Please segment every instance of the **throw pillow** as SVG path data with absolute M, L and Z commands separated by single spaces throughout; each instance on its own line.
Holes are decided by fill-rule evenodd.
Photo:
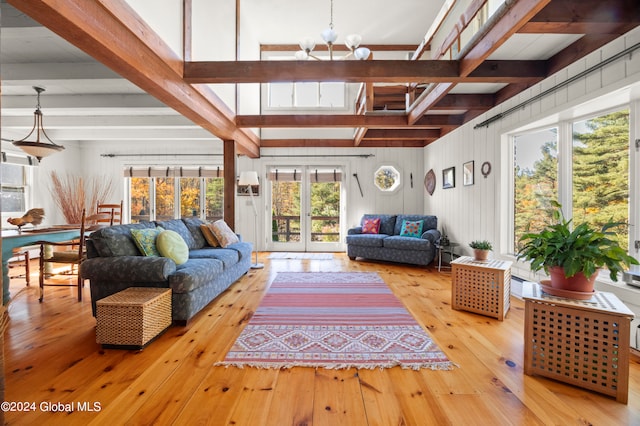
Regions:
M 136 245 L 140 251 L 144 256 L 153 256 L 157 257 L 160 256 L 156 246 L 156 239 L 159 234 L 165 230 L 161 227 L 155 227 L 157 228 L 135 229 L 131 229 L 130 233 Z
M 402 225 L 401 232 L 401 236 L 420 238 L 422 234 L 423 222 L 425 221 L 421 220 L 417 221 L 413 221 L 403 220 Z
M 363 220 L 362 227 L 362 233 L 365 234 L 379 234 L 381 219 L 379 218 L 366 218 Z
M 221 247 L 225 248 L 230 245 L 239 242 L 239 240 L 237 236 L 231 228 L 222 219 L 213 223 L 212 227 L 212 231 L 215 236 Z
M 169 230 L 164 230 L 156 237 L 156 244 L 159 254 L 163 257 L 171 258 L 178 266 L 188 261 L 189 254 L 189 250 L 187 245 L 183 238 L 177 232 Z
M 213 232 L 213 224 L 206 223 L 199 226 L 203 235 L 209 246 L 214 247 L 219 247 L 220 245 Z

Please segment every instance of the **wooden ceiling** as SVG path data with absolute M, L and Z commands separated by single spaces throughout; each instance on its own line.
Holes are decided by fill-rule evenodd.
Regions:
M 474 0 L 441 46 L 416 45 L 412 60 L 328 61 L 259 61 L 193 62 L 180 59 L 140 21 L 123 0 L 84 2 L 41 0 L 6 0 L 11 4 L 88 53 L 164 103 L 221 139 L 236 141 L 239 152 L 257 158 L 262 147 L 423 147 L 488 110 L 557 72 L 640 25 L 640 5 L 637 0 L 513 0 L 502 5 L 476 37 L 453 60 L 445 58 L 453 44 L 484 2 Z M 365 83 L 354 114 L 286 114 L 235 115 L 205 83 L 260 83 L 281 81 L 337 81 Z M 521 60 L 492 57 L 499 48 L 517 34 L 567 34 L 579 36 L 573 42 L 552 56 Z M 297 138 L 293 139 L 258 138 L 251 128 L 356 128 L 354 138 L 332 139 Z M 470 91 L 468 83 L 489 83 L 498 90 Z M 190 3 L 185 1 L 185 20 L 189 23 Z M 424 59 L 425 55 L 443 60 Z

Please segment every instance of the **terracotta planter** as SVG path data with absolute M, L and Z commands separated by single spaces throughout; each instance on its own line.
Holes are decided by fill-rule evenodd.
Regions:
M 565 275 L 564 268 L 557 266 L 548 268 L 552 287 L 558 289 L 586 293 L 592 293 L 594 290 L 594 286 L 595 280 L 598 274 L 597 270 L 591 277 L 587 277 L 581 272 L 576 273 L 574 276 L 567 278 Z
M 474 259 L 477 261 L 485 261 L 488 259 L 489 253 L 491 251 L 488 250 L 474 249 Z

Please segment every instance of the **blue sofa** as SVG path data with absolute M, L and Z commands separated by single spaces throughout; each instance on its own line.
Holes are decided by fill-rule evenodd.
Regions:
M 428 265 L 434 261 L 436 253 L 435 243 L 440 239 L 440 233 L 437 229 L 437 217 L 430 215 L 387 215 L 365 214 L 361 220 L 361 226 L 365 219 L 381 218 L 379 234 L 362 234 L 362 226 L 349 229 L 346 239 L 347 245 L 347 253 L 350 259 L 354 260 L 358 257 L 370 259 L 421 265 Z M 401 236 L 402 224 L 404 220 L 412 221 L 423 220 L 423 232 L 420 238 Z
M 87 239 L 87 258 L 81 265 L 82 277 L 90 280 L 92 306 L 94 317 L 96 313 L 96 301 L 130 287 L 155 287 L 172 289 L 172 321 L 184 325 L 198 312 L 241 277 L 250 269 L 252 247 L 251 243 L 241 241 L 224 248 L 208 246 L 200 228 L 201 220 L 196 218 L 185 218 L 166 221 L 119 225 L 104 228 L 92 233 Z M 181 235 L 189 248 L 189 258 L 186 263 L 179 265 L 169 258 L 161 257 L 142 256 L 130 234 L 131 229 L 153 228 L 160 226 L 167 230 L 172 230 Z

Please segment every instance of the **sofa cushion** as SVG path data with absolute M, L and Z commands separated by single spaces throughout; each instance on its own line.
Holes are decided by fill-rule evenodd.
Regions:
M 419 251 L 428 250 L 432 246 L 430 241 L 421 238 L 398 236 L 390 236 L 383 240 L 383 247 L 385 248 L 405 250 L 415 250 Z
M 208 245 L 212 247 L 219 247 L 220 245 L 213 232 L 213 224 L 207 223 L 203 223 L 201 226 L 201 231 Z
M 372 247 L 383 247 L 383 240 L 390 236 L 383 234 L 357 234 L 355 235 L 348 235 L 346 238 L 347 244 Z
M 142 254 L 146 256 L 160 256 L 156 246 L 156 238 L 164 229 L 160 227 L 153 228 L 155 229 L 150 228 L 142 229 L 132 229 L 131 232 L 132 237 L 136 245 Z
M 125 256 L 140 256 L 140 252 L 137 247 L 131 235 L 131 229 L 144 229 L 148 228 L 155 229 L 156 225 L 152 222 L 145 222 L 130 224 L 112 226 L 100 229 L 89 235 L 94 247 L 100 257 Z
M 177 266 L 176 270 L 169 278 L 169 285 L 174 293 L 187 293 L 197 289 L 210 283 L 212 279 L 212 275 L 223 274 L 223 265 L 220 260 L 208 258 L 210 259 L 189 259 L 186 263 Z
M 362 222 L 362 233 L 365 234 L 379 234 L 381 219 L 379 218 L 365 218 Z
M 400 236 L 420 238 L 422 234 L 423 222 L 422 220 L 412 221 L 407 220 L 403 220 L 401 229 Z
M 196 249 L 203 248 L 206 244 L 205 238 L 200 228 L 204 223 L 200 218 L 196 217 L 186 217 L 181 219 L 185 224 L 187 228 L 190 232 L 193 238 L 194 246 L 189 246 L 189 249 Z
M 239 242 L 239 240 L 237 236 L 229 226 L 223 220 L 219 220 L 213 223 L 212 231 L 215 236 L 221 247 L 225 248 L 231 244 Z
M 417 221 L 422 220 L 423 222 L 422 233 L 430 229 L 437 229 L 437 217 L 430 215 L 397 215 L 394 231 L 389 235 L 393 235 L 400 236 L 402 228 L 402 224 L 404 220 L 413 221 Z
M 171 259 L 178 265 L 184 264 L 189 258 L 189 250 L 181 235 L 174 231 L 168 230 L 164 230 L 156 237 L 156 246 L 159 253 L 162 257 L 166 257 Z
M 231 267 L 239 262 L 240 256 L 239 252 L 230 248 L 204 248 L 202 249 L 194 250 L 190 251 L 189 257 L 192 259 L 203 258 L 207 258 L 216 259 L 220 260 L 223 264 L 225 269 Z
M 365 214 L 362 218 L 361 224 L 365 219 L 372 218 L 380 218 L 381 222 L 379 232 L 381 234 L 393 235 L 394 229 L 396 222 L 396 215 L 374 214 Z
M 175 232 L 179 234 L 182 238 L 186 244 L 188 248 L 192 249 L 199 248 L 192 234 L 184 222 L 180 219 L 173 219 L 171 220 L 156 222 L 156 226 L 160 226 L 166 230 L 170 230 Z

